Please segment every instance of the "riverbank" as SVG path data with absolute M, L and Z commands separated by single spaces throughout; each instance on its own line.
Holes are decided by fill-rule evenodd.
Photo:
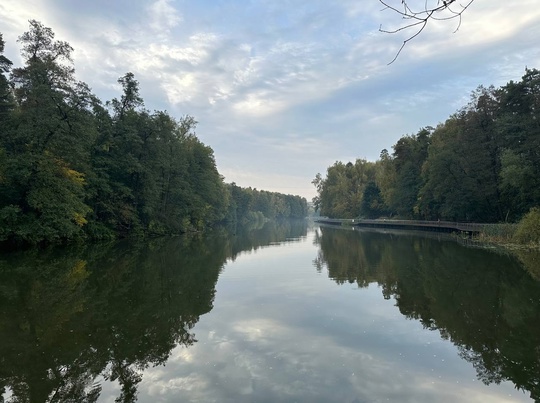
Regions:
M 477 234 L 478 241 L 499 245 L 508 249 L 517 250 L 535 250 L 540 251 L 540 208 L 532 208 L 517 224 L 503 223 L 486 226 Z

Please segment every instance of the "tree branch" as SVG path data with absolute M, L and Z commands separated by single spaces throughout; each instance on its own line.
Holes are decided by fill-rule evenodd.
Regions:
M 462 15 L 475 0 L 469 0 L 464 4 L 458 3 L 457 0 L 437 0 L 433 6 L 427 5 L 430 0 L 426 0 L 423 9 L 412 9 L 406 0 L 398 0 L 402 3 L 400 8 L 390 5 L 390 0 L 378 0 L 385 7 L 380 11 L 390 10 L 401 16 L 403 20 L 407 20 L 411 22 L 406 23 L 398 28 L 393 30 L 386 30 L 380 27 L 379 31 L 385 33 L 394 34 L 403 31 L 409 31 L 412 29 L 413 33 L 405 39 L 395 56 L 388 65 L 393 64 L 409 41 L 420 35 L 427 25 L 430 20 L 442 21 L 456 19 L 458 20 L 458 24 L 454 32 L 458 31 L 461 25 Z

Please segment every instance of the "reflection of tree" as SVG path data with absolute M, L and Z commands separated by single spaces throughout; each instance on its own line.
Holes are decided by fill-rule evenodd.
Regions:
M 138 246 L 117 246 L 106 252 L 86 251 L 82 259 L 75 251 L 72 256 L 50 254 L 32 254 L 23 258 L 12 258 L 2 264 L 1 321 L 2 325 L 0 354 L 3 358 L 0 378 L 5 388 L 8 384 L 19 401 L 96 401 L 101 389 L 92 383 L 99 374 L 121 385 L 122 391 L 117 401 L 135 401 L 137 384 L 141 379 L 140 371 L 149 366 L 164 363 L 173 347 L 179 344 L 188 346 L 195 341 L 190 331 L 200 316 L 211 309 L 217 277 L 226 257 L 223 240 L 211 254 L 206 243 L 180 240 Z
M 514 258 L 488 251 L 463 247 L 452 241 L 445 241 L 403 234 L 398 236 L 373 232 L 347 231 L 324 227 L 316 241 L 321 246 L 317 264 L 327 266 L 329 277 L 340 283 L 347 281 L 363 286 L 376 281 L 382 287 L 385 298 L 393 297 L 401 313 L 409 318 L 417 319 L 428 329 L 438 329 L 442 337 L 451 341 L 458 346 L 461 357 L 472 363 L 477 371 L 478 378 L 487 384 L 510 380 L 520 389 L 528 391 L 533 399 L 540 400 L 540 299 L 540 283 L 532 278 Z
M 231 241 L 230 250 L 230 255 L 234 261 L 238 253 L 247 250 L 256 250 L 260 247 L 266 246 L 280 242 L 287 241 L 293 241 L 299 238 L 305 237 L 307 233 L 307 220 L 276 220 L 264 223 L 264 225 L 252 226 L 239 226 L 233 230 L 234 235 Z
M 540 251 L 536 250 L 516 250 L 512 252 L 515 254 L 526 269 L 531 275 L 534 278 L 538 281 L 540 281 Z
M 119 383 L 121 390 L 116 402 L 134 402 L 137 397 L 137 388 L 142 378 L 144 369 L 165 363 L 176 345 L 189 346 L 196 342 L 193 330 L 200 316 L 212 310 L 217 278 L 225 260 L 244 250 L 257 248 L 263 245 L 306 235 L 306 224 L 270 223 L 261 228 L 249 230 L 238 228 L 234 238 L 224 231 L 216 230 L 212 235 L 186 238 L 152 240 L 137 244 L 126 242 L 112 245 L 45 251 L 29 251 L 22 255 L 0 255 L 0 398 L 8 389 L 13 393 L 12 402 L 96 402 L 102 392 L 97 377 Z
M 360 287 L 365 287 L 376 280 L 376 276 L 381 274 L 385 267 L 382 259 L 385 255 L 382 249 L 386 247 L 385 243 L 377 242 L 372 242 L 372 238 L 368 237 L 362 237 L 363 244 L 358 244 L 357 240 L 360 235 L 355 231 L 338 230 L 338 234 L 347 232 L 348 236 L 328 236 L 335 233 L 336 229 L 322 227 L 315 235 L 315 242 L 321 246 L 317 257 L 314 262 L 314 264 L 320 272 L 324 266 L 328 269 L 329 277 L 339 284 L 350 283 L 355 283 Z M 391 280 L 384 283 L 391 284 Z M 392 273 L 384 273 L 390 275 Z

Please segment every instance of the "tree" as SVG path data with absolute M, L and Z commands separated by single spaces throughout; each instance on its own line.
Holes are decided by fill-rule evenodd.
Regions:
M 496 123 L 497 134 L 500 138 L 502 151 L 501 161 L 502 165 L 500 174 L 502 179 L 501 190 L 507 201 L 507 209 L 514 218 L 524 215 L 531 208 L 540 205 L 540 77 L 540 71 L 533 69 L 526 69 L 521 81 L 517 82 L 511 81 L 500 90 L 499 116 Z
M 394 195 L 396 183 L 396 172 L 392 157 L 389 153 L 387 149 L 383 149 L 380 154 L 380 158 L 378 162 L 378 168 L 376 172 L 376 184 L 380 191 L 381 196 L 386 208 L 390 214 L 395 213 L 390 208 Z
M 431 139 L 431 128 L 423 128 L 415 135 L 402 137 L 393 147 L 394 149 L 392 161 L 395 171 L 395 184 L 389 200 L 388 205 L 393 212 L 404 218 L 417 218 L 419 215 L 417 204 L 419 191 L 422 185 L 422 176 L 421 178 L 422 167 L 428 155 L 428 149 Z
M 363 194 L 361 208 L 362 215 L 369 219 L 375 219 L 380 217 L 386 214 L 387 210 L 385 205 L 379 188 L 374 181 L 370 181 L 365 188 Z
M 53 31 L 33 19 L 30 23 L 30 30 L 19 37 L 26 66 L 12 70 L 11 77 L 16 105 L 9 128 L 2 133 L 2 145 L 6 153 L 4 179 L 0 184 L 0 217 L 9 221 L 8 229 L 3 229 L 2 240 L 11 239 L 35 241 L 68 239 L 81 235 L 89 208 L 84 202 L 85 171 L 88 167 L 88 147 L 93 141 L 94 133 L 89 109 L 92 97 L 87 86 L 74 80 L 74 70 L 71 63 L 71 47 L 65 42 L 55 40 Z
M 359 216 L 362 210 L 362 199 L 366 187 L 370 182 L 375 180 L 376 172 L 376 164 L 362 159 L 357 159 L 354 164 L 350 162 L 344 164 L 341 162 L 337 162 L 327 169 L 327 176 L 323 179 L 319 173 L 312 182 L 316 186 L 318 194 L 314 200 L 316 208 L 320 209 L 321 215 L 342 218 L 353 218 Z
M 186 201 L 190 211 L 190 222 L 196 229 L 201 229 L 210 224 L 219 221 L 224 218 L 227 208 L 228 200 L 222 178 L 217 170 L 212 149 L 201 142 L 194 136 L 191 136 L 186 139 L 187 161 L 187 169 L 186 174 L 189 192 L 188 198 Z
M 143 106 L 143 100 L 139 94 L 139 84 L 137 80 L 135 80 L 133 73 L 129 72 L 117 80 L 118 83 L 122 85 L 123 93 L 120 100 L 114 98 L 111 102 L 116 117 L 121 120 L 126 112 L 135 110 L 137 108 Z
M 352 189 L 362 188 L 361 210 L 365 216 L 374 216 L 378 213 L 371 209 L 381 206 L 391 215 L 396 214 L 404 218 L 439 219 L 485 222 L 517 221 L 532 208 L 540 205 L 540 72 L 535 69 L 527 69 L 521 81 L 509 83 L 501 88 L 479 86 L 472 94 L 470 102 L 435 129 L 429 127 L 422 129 L 415 135 L 401 137 L 394 146 L 392 156 L 385 150 L 381 151 L 380 160 L 373 164 L 374 175 L 368 174 L 364 182 L 357 180 L 362 176 L 360 171 L 353 173 L 353 165 L 337 162 L 328 169 L 325 179 L 319 173 L 313 182 L 317 188 L 317 197 L 313 200 L 323 214 L 346 218 L 351 212 Z
M 7 112 L 14 106 L 12 96 L 12 92 L 8 80 L 4 74 L 10 71 L 12 64 L 12 62 L 3 55 L 5 44 L 2 34 L 0 32 L 0 125 L 3 121 Z
M 24 66 L 12 69 L 9 79 L 4 75 L 10 70 L 11 62 L 3 56 L 4 43 L 0 34 L 0 243 L 8 242 L 37 243 L 64 242 L 83 236 L 99 239 L 136 234 L 173 234 L 202 229 L 224 220 L 233 220 L 250 214 L 259 218 L 292 217 L 307 213 L 307 201 L 296 196 L 226 186 L 217 169 L 212 149 L 201 142 L 195 134 L 196 120 L 189 115 L 176 120 L 165 112 L 146 110 L 134 74 L 129 72 L 116 81 L 122 86 L 122 95 L 104 104 L 93 94 L 85 83 L 76 81 L 71 54 L 73 50 L 67 42 L 56 40 L 53 30 L 32 19 L 29 31 L 20 36 Z M 246 209 L 242 215 L 238 214 L 239 209 Z

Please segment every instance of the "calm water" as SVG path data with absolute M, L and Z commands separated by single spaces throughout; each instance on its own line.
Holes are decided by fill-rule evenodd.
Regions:
M 540 284 L 522 265 L 535 269 L 536 257 L 518 259 L 490 251 L 461 246 L 452 240 L 421 235 L 356 231 L 325 227 L 308 227 L 304 222 L 273 224 L 228 233 L 223 230 L 201 237 L 123 243 L 0 256 L 0 402 L 238 402 L 529 402 L 540 398 Z

